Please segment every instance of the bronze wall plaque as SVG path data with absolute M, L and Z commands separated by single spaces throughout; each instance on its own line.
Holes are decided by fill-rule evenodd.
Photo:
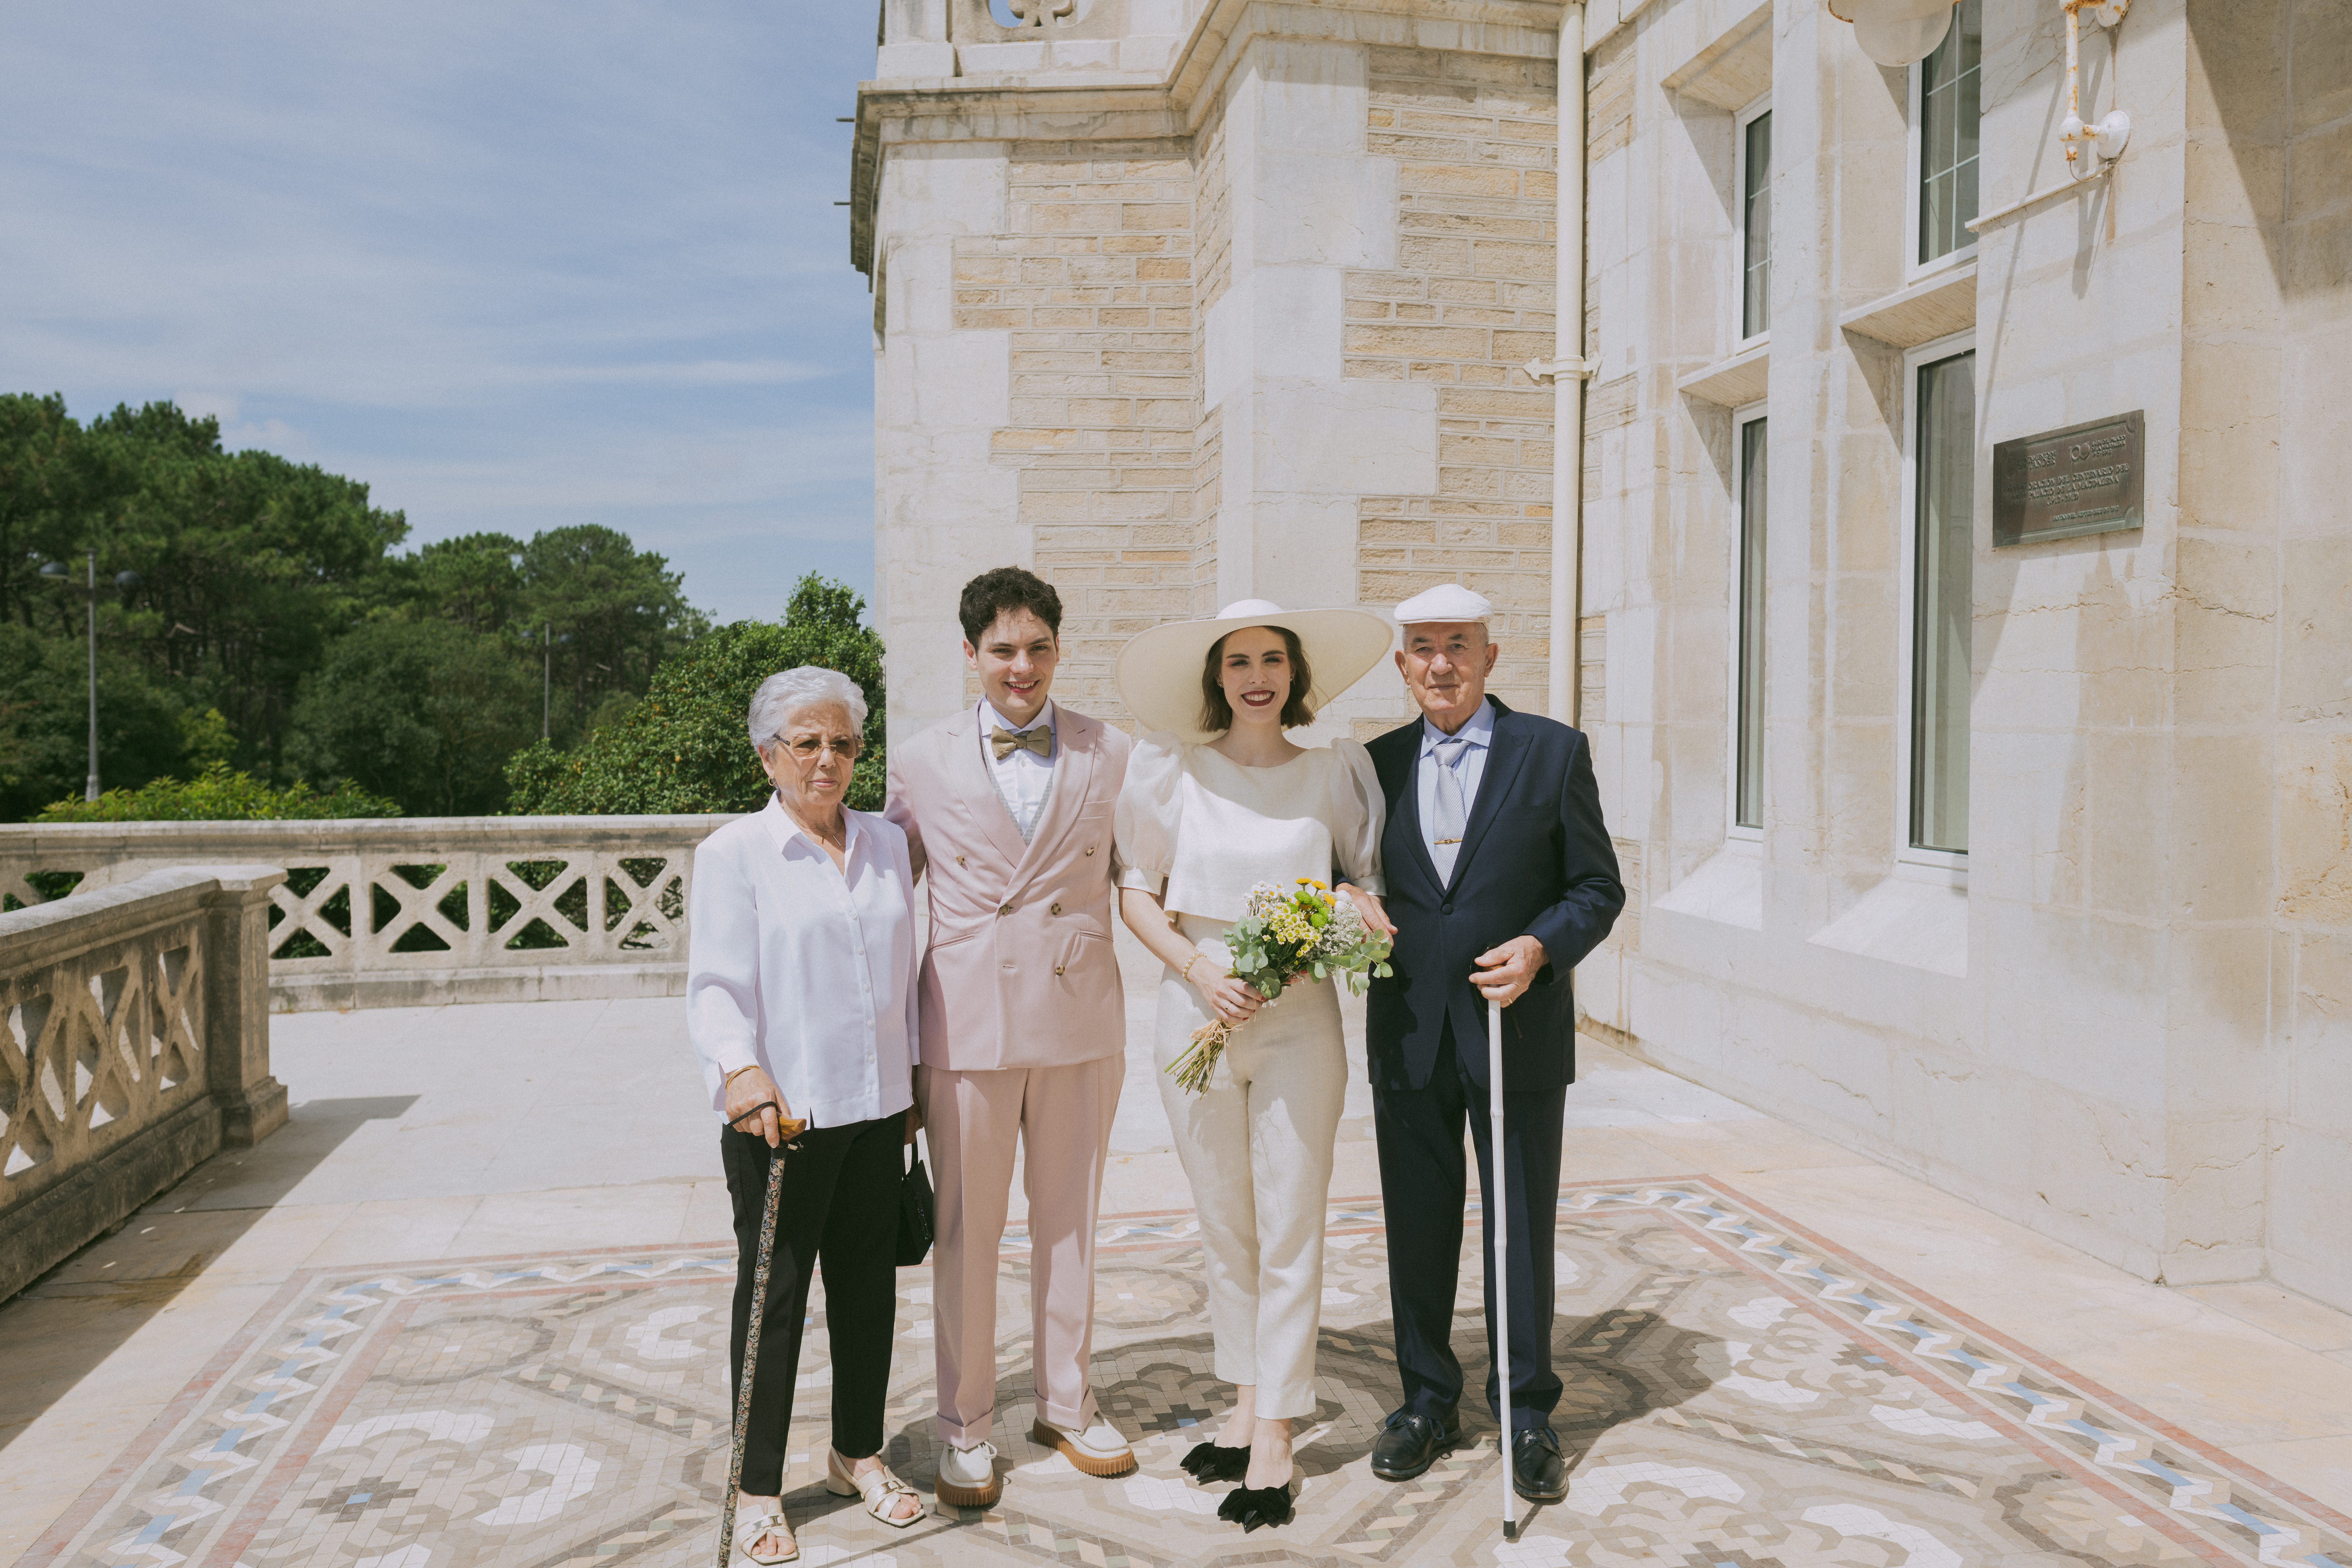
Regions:
M 1996 548 L 2141 527 L 2143 521 L 2144 410 L 1996 444 L 1993 452 L 1993 543 Z

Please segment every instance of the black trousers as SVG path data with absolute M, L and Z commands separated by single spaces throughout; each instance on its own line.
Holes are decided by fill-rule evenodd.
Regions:
M 823 1267 L 834 1380 L 831 1398 L 832 1446 L 847 1458 L 862 1458 L 880 1451 L 896 1317 L 895 1243 L 905 1119 L 897 1115 L 806 1132 L 785 1156 L 759 1361 L 755 1371 L 740 1485 L 751 1496 L 779 1495 L 812 1272 Z M 740 1250 L 732 1308 L 730 1396 L 740 1402 L 742 1353 L 748 1331 L 771 1152 L 763 1139 L 730 1127 L 722 1131 L 721 1151 Z
M 1463 1373 L 1451 1343 L 1466 1190 L 1462 1133 L 1466 1118 L 1475 1145 L 1482 1188 L 1486 1322 L 1491 1359 L 1494 1346 L 1495 1288 L 1491 1238 L 1495 1203 L 1489 1103 L 1486 1089 L 1465 1072 L 1449 1025 L 1429 1082 L 1420 1089 L 1374 1089 L 1375 1127 L 1388 1232 L 1388 1268 L 1405 1410 L 1445 1421 L 1454 1415 L 1463 1389 Z M 1547 1426 L 1563 1386 L 1552 1367 L 1554 1247 L 1565 1088 L 1505 1093 L 1504 1210 L 1507 1227 L 1512 1426 L 1517 1430 Z M 1489 1415 L 1499 1413 L 1499 1381 L 1490 1368 L 1486 1393 Z

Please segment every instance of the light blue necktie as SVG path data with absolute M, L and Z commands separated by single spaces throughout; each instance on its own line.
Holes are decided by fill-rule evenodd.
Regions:
M 1436 844 L 1459 846 L 1466 826 L 1466 806 L 1457 769 L 1460 759 L 1469 745 L 1466 738 L 1455 737 L 1439 741 L 1433 749 L 1441 766 L 1434 781 L 1433 836 Z
M 1433 781 L 1433 797 L 1432 817 L 1432 858 L 1443 879 L 1450 882 L 1466 826 L 1466 805 L 1456 765 L 1470 743 L 1465 737 L 1452 737 L 1439 741 L 1433 749 L 1438 766 Z

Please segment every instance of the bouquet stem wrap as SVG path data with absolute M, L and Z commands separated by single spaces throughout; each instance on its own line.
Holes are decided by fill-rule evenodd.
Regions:
M 1226 931 L 1224 940 L 1232 957 L 1227 975 L 1242 980 L 1272 1005 L 1295 979 L 1344 977 L 1353 994 L 1363 995 L 1371 978 L 1391 975 L 1389 941 L 1368 927 L 1351 901 L 1335 897 L 1326 884 L 1303 877 L 1288 890 L 1268 881 L 1251 889 L 1244 916 Z M 1188 1047 L 1166 1069 L 1181 1087 L 1196 1095 L 1204 1091 L 1237 1026 L 1219 1018 L 1193 1032 Z

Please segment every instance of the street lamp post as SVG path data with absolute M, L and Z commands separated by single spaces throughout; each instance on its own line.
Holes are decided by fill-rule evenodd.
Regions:
M 551 636 L 551 624 L 544 624 L 536 634 L 527 628 L 521 634 L 521 640 L 528 643 L 537 638 L 542 647 L 542 740 L 551 739 L 551 647 L 558 643 L 568 645 L 573 640 L 571 633 Z
M 99 749 L 97 665 L 95 553 L 94 549 L 87 552 L 87 577 L 85 588 L 88 655 L 88 768 L 85 791 L 85 801 L 97 801 L 100 793 Z M 60 583 L 69 583 L 69 569 L 62 562 L 52 562 L 42 566 L 40 575 Z M 113 580 L 118 590 L 127 591 L 141 584 L 139 574 L 128 570 L 117 574 Z

